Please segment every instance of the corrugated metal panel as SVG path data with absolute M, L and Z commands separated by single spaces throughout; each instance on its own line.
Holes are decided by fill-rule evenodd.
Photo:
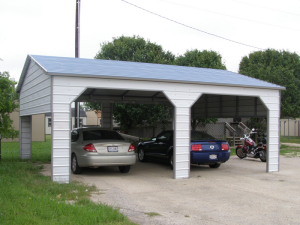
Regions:
M 59 57 L 47 56 L 31 55 L 32 59 L 36 61 L 48 74 L 61 75 L 96 76 L 110 78 L 118 78 L 140 80 L 149 80 L 194 83 L 213 84 L 235 86 L 242 86 L 275 89 L 284 89 L 283 87 L 253 78 L 228 71 L 224 70 L 201 68 L 168 65 L 144 63 L 129 62 L 109 60 L 87 59 L 77 58 Z M 22 84 L 24 74 L 22 71 L 20 82 Z M 17 89 L 19 91 L 19 85 Z
M 19 138 L 19 157 L 22 159 L 30 159 L 32 154 L 32 129 L 31 116 L 22 116 L 24 117 L 20 117 Z
M 174 168 L 174 179 L 188 178 L 190 175 L 190 124 L 191 112 L 190 108 L 198 99 L 201 95 L 201 93 L 190 93 L 189 95 L 184 92 L 174 91 L 176 92 L 168 91 L 164 91 L 164 93 L 169 100 L 173 103 L 175 109 L 174 111 L 175 123 L 174 136 L 175 136 L 174 143 L 175 141 L 173 152 L 174 156 L 173 160 Z
M 20 95 L 19 99 L 20 105 L 20 116 L 24 116 L 29 115 L 46 113 L 51 111 L 50 105 L 51 99 L 51 76 L 45 74 L 43 70 L 33 61 L 28 64 L 26 73 L 23 74 L 27 75 L 21 79 L 18 86 L 20 90 L 19 91 Z M 22 83 L 20 83 L 22 79 Z

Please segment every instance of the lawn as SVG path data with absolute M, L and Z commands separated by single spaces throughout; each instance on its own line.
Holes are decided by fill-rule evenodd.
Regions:
M 283 143 L 295 143 L 300 144 L 300 137 L 295 136 L 297 137 L 292 136 L 288 137 L 289 136 L 281 136 L 280 138 L 280 142 Z
M 80 183 L 74 182 L 67 184 L 60 184 L 51 181 L 50 177 L 43 176 L 40 172 L 43 167 L 40 163 L 50 163 L 51 155 L 51 143 L 50 136 L 47 136 L 46 142 L 32 142 L 32 160 L 19 160 L 19 145 L 17 142 L 7 143 L 2 143 L 2 158 L 0 164 L 0 225 L 9 224 L 134 224 L 118 210 L 106 205 L 93 203 L 89 198 L 91 194 L 97 191 L 94 186 L 88 186 Z

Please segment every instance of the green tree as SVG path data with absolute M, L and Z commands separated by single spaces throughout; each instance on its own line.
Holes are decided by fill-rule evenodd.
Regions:
M 147 125 L 156 128 L 157 125 L 158 120 L 162 125 L 163 131 L 170 120 L 172 113 L 172 107 L 167 106 L 163 105 L 159 105 L 137 104 L 114 104 L 114 110 L 113 114 L 115 119 L 117 123 L 120 123 L 120 128 L 127 133 L 133 128 L 139 125 Z
M 175 57 L 170 51 L 163 50 L 162 46 L 155 44 L 157 43 L 151 43 L 148 39 L 147 41 L 142 38 L 138 36 L 128 37 L 122 36 L 118 38 L 113 38 L 113 42 L 105 42 L 100 45 L 101 48 L 94 58 L 99 59 L 103 59 L 124 61 L 143 62 L 149 63 L 166 64 L 173 64 Z
M 162 46 L 155 44 L 138 36 L 128 37 L 122 36 L 118 38 L 114 38 L 112 42 L 101 43 L 99 52 L 95 56 L 96 59 L 102 59 L 126 61 L 153 63 L 162 64 L 173 64 L 175 59 L 175 55 L 168 51 L 163 50 Z M 145 121 L 147 121 L 147 125 L 155 127 L 158 121 L 164 126 L 172 117 L 172 110 L 171 106 L 139 104 L 114 104 L 114 108 L 113 112 L 114 118 L 120 125 L 122 130 L 129 132 L 132 127 L 136 127 L 138 125 L 145 125 Z M 101 110 L 101 103 L 85 103 L 85 105 L 96 110 Z
M 83 106 L 86 111 L 92 111 L 94 110 L 96 114 L 100 112 L 101 112 L 101 103 L 89 102 L 85 102 L 84 104 L 83 102 Z
M 292 53 L 287 51 L 280 51 L 272 49 L 270 49 L 263 51 L 257 51 L 252 53 L 247 56 L 243 57 L 240 63 L 239 68 L 239 73 L 266 81 L 272 83 L 286 87 L 286 90 L 281 91 L 281 117 L 286 117 L 299 118 L 300 114 L 300 97 L 299 93 L 300 89 L 300 57 L 296 53 Z
M 11 79 L 10 80 L 10 76 L 8 72 L 2 72 L 4 73 L 0 73 L 0 102 L 1 100 L 0 108 L 0 131 L 1 137 L 6 138 L 14 138 L 18 137 L 18 131 L 15 130 L 12 126 L 12 122 L 13 122 L 10 118 L 10 113 L 11 113 L 16 109 L 18 108 L 18 96 L 16 93 L 15 86 L 16 82 Z
M 214 51 L 208 51 L 206 50 L 200 51 L 196 49 L 195 50 L 191 50 L 185 51 L 187 52 L 182 55 L 177 57 L 175 61 L 175 65 L 186 66 L 195 67 L 206 68 L 219 69 L 226 70 L 226 68 L 225 64 L 223 64 L 221 55 Z
M 221 55 L 214 51 L 208 51 L 206 50 L 200 51 L 196 49 L 194 50 L 190 50 L 186 51 L 183 55 L 178 56 L 175 61 L 175 65 L 186 66 L 195 67 L 206 68 L 219 69 L 226 70 L 226 66 L 225 65 L 222 61 L 222 59 Z M 206 125 L 207 123 L 211 123 L 211 122 L 215 123 L 219 120 L 216 118 L 192 118 L 191 120 L 191 124 L 192 130 L 195 130 L 196 128 L 199 124 Z

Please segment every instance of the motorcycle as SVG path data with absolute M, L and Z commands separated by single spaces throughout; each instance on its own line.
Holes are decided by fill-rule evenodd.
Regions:
M 244 134 L 244 137 L 239 139 L 242 140 L 242 145 L 238 145 L 236 148 L 236 154 L 239 158 L 243 159 L 247 157 L 252 158 L 261 158 L 259 159 L 263 162 L 266 162 L 266 153 L 267 149 L 266 140 L 266 136 L 264 140 L 265 143 L 258 143 L 256 146 L 256 144 L 250 137 L 251 134 L 256 133 L 253 128 L 248 134 Z

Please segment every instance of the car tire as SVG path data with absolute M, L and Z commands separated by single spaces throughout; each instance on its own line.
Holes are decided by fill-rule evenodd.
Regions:
M 173 153 L 172 151 L 169 155 L 169 164 L 172 170 L 173 170 Z
M 128 173 L 130 171 L 130 167 L 132 166 L 128 165 L 126 166 L 120 166 L 118 167 L 120 172 L 123 173 Z
M 146 158 L 145 152 L 143 148 L 139 148 L 138 153 L 138 158 L 140 162 L 146 162 L 147 160 L 147 156 Z
M 82 168 L 78 166 L 78 163 L 77 158 L 75 154 L 72 154 L 71 161 L 71 169 L 74 174 L 80 174 L 82 172 Z
M 210 168 L 219 168 L 221 164 L 220 163 L 217 163 L 209 165 Z
M 236 155 L 241 159 L 245 158 L 247 155 L 248 154 L 244 153 L 242 148 L 236 148 Z

